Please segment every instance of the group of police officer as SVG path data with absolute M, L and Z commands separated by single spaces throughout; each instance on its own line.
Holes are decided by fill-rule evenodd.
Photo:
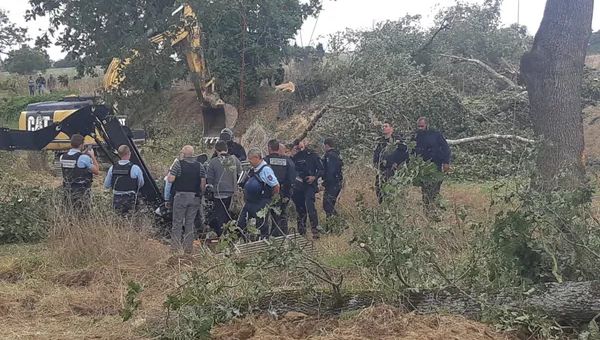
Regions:
M 437 213 L 441 207 L 438 198 L 443 179 L 442 173 L 447 173 L 450 169 L 451 151 L 447 142 L 442 133 L 430 128 L 426 117 L 420 117 L 417 121 L 417 129 L 412 139 L 415 147 L 410 151 L 404 137 L 395 133 L 391 122 L 387 121 L 382 124 L 382 135 L 378 141 L 373 156 L 373 163 L 378 171 L 375 184 L 376 192 L 379 202 L 382 203 L 385 198 L 385 185 L 393 177 L 397 170 L 408 163 L 411 154 L 433 164 L 437 172 L 419 180 L 426 214 L 433 219 L 438 219 Z
M 307 231 L 307 219 L 310 223 L 312 238 L 318 238 L 321 231 L 315 203 L 315 194 L 323 187 L 323 209 L 328 218 L 337 214 L 335 206 L 343 184 L 343 162 L 332 138 L 326 138 L 323 143 L 324 154 L 321 158 L 306 140 L 287 146 L 274 139 L 268 141 L 268 155 L 264 158 L 260 149 L 252 147 L 247 154 L 243 147 L 234 141 L 232 131 L 226 128 L 222 132 L 211 159 L 205 164 L 199 163 L 192 146 L 186 145 L 171 167 L 165 179 L 164 198 L 173 215 L 171 237 L 174 250 L 192 251 L 195 234 L 195 222 L 198 214 L 202 214 L 203 197 L 211 196 L 213 209 L 206 222 L 220 237 L 223 233 L 223 226 L 232 220 L 231 209 L 233 198 L 238 186 L 244 189 L 244 205 L 237 220 L 237 230 L 242 237 L 248 238 L 246 227 L 251 219 L 255 221 L 261 237 L 287 235 L 289 202 L 293 202 L 297 215 L 297 231 L 304 236 Z M 99 175 L 99 167 L 93 150 L 84 146 L 84 137 L 76 134 L 71 137 L 71 149 L 61 157 L 64 186 L 73 204 L 78 205 L 88 202 L 93 175 Z M 113 208 L 125 216 L 135 209 L 139 190 L 145 184 L 141 168 L 130 161 L 131 151 L 128 146 L 122 145 L 117 149 L 120 160 L 109 168 L 103 187 L 113 190 Z M 374 150 L 373 163 L 379 171 L 376 180 L 376 192 L 380 203 L 384 200 L 384 185 L 409 159 L 410 151 L 402 138 L 394 133 L 394 129 L 389 122 L 384 122 L 382 134 Z M 428 128 L 427 118 L 421 117 L 417 123 L 417 132 L 414 138 L 416 145 L 412 153 L 435 164 L 439 172 L 448 172 L 451 155 L 448 144 L 440 132 Z M 421 183 L 426 210 L 434 210 L 442 182 L 439 178 Z M 241 164 L 247 160 L 251 169 L 245 172 Z

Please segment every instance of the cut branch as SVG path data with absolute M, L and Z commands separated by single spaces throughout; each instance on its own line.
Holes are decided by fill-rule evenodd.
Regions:
M 488 135 L 475 136 L 459 139 L 451 140 L 447 140 L 448 145 L 456 145 L 493 139 L 508 140 L 513 140 L 518 141 L 524 143 L 533 144 L 537 142 L 534 140 L 515 135 L 488 134 Z
M 507 85 L 510 89 L 519 90 L 523 90 L 523 88 L 517 84 L 507 77 L 499 73 L 490 66 L 480 60 L 471 58 L 467 58 L 453 55 L 441 54 L 441 56 L 449 58 L 457 62 L 465 62 L 472 63 L 476 65 L 482 69 L 486 71 L 494 78 L 498 81 L 503 83 Z

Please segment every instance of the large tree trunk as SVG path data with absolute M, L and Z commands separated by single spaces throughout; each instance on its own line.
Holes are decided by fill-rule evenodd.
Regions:
M 302 290 L 281 291 L 262 297 L 253 311 L 269 311 L 276 314 L 284 314 L 289 311 L 300 312 L 310 315 L 324 315 L 365 308 L 378 303 L 385 303 L 405 308 L 410 311 L 426 314 L 443 312 L 462 315 L 471 319 L 480 320 L 484 312 L 492 307 L 499 310 L 518 311 L 536 311 L 553 319 L 562 325 L 579 325 L 588 323 L 595 317 L 600 314 L 600 281 L 589 281 L 585 282 L 570 282 L 549 284 L 545 286 L 540 286 L 527 296 L 512 296 L 509 289 L 505 294 L 488 294 L 485 298 L 479 294 L 471 294 L 453 288 L 402 292 L 398 298 L 390 300 L 385 298 L 378 292 L 371 291 L 365 292 L 357 292 L 344 296 L 341 301 L 326 293 L 311 295 Z
M 531 108 L 531 116 L 535 132 L 542 143 L 537 157 L 538 183 L 541 188 L 548 189 L 557 187 L 568 188 L 581 185 L 585 176 L 581 92 L 584 62 L 591 31 L 593 0 L 547 0 L 544 16 L 535 38 L 532 50 L 524 55 L 521 61 L 521 72 L 527 87 Z

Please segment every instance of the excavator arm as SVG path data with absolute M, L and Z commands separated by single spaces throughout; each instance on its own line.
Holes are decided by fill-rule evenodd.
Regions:
M 163 203 L 163 196 L 148 168 L 144 162 L 138 149 L 133 141 L 131 133 L 126 127 L 122 126 L 117 117 L 113 115 L 108 107 L 101 105 L 90 105 L 77 110 L 63 120 L 36 131 L 13 130 L 5 128 L 0 128 L 0 150 L 42 150 L 55 139 L 58 134 L 62 132 L 70 137 L 74 134 L 80 134 L 84 136 L 90 136 L 95 139 L 110 160 L 114 162 L 118 159 L 115 152 L 120 145 L 128 145 L 131 151 L 131 161 L 142 169 L 144 180 L 144 186 L 140 189 L 140 193 L 146 202 L 156 208 Z M 101 138 L 105 143 L 99 142 Z
M 170 39 L 171 46 L 177 46 L 184 59 L 191 74 L 191 78 L 197 98 L 202 105 L 204 132 L 204 137 L 218 137 L 222 129 L 226 127 L 233 128 L 238 118 L 238 113 L 236 108 L 224 102 L 215 90 L 215 80 L 210 75 L 206 66 L 202 48 L 201 29 L 196 15 L 190 5 L 186 3 L 178 8 L 172 15 L 182 12 L 181 17 L 181 23 L 176 33 L 163 33 L 152 36 L 149 40 L 154 44 L 159 45 Z M 125 77 L 122 71 L 139 53 L 134 50 L 132 57 L 122 60 L 118 58 L 113 58 L 104 75 L 104 89 L 108 91 L 118 89 Z

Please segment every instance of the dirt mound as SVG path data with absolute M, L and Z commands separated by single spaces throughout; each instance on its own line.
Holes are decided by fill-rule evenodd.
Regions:
M 197 99 L 194 91 L 185 89 L 177 89 L 172 91 L 171 91 L 169 99 L 169 110 L 174 117 L 173 123 L 176 123 L 184 125 L 202 125 L 202 107 L 200 103 Z
M 321 318 L 311 317 L 298 313 L 288 313 L 278 321 L 266 316 L 255 317 L 236 321 L 216 328 L 213 333 L 214 339 L 303 339 L 307 338 L 324 340 L 343 339 L 403 339 L 407 340 L 428 339 L 451 340 L 512 339 L 512 337 L 495 332 L 488 326 L 457 316 L 429 315 L 425 316 L 412 313 L 406 313 L 396 308 L 383 305 L 366 309 L 353 316 L 344 318 Z

